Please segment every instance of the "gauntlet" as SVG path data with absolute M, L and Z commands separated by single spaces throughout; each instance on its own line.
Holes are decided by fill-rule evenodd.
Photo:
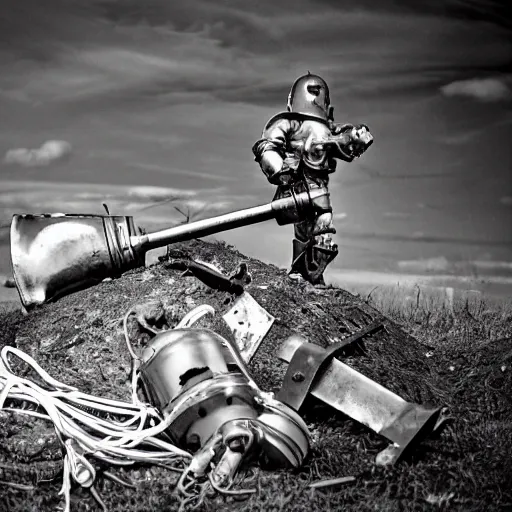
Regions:
M 316 146 L 317 150 L 321 150 L 326 149 L 332 151 L 332 156 L 349 162 L 359 157 L 370 147 L 373 142 L 373 137 L 369 129 L 365 124 L 353 125 L 349 124 L 341 125 L 332 124 L 332 136 L 326 140 L 316 142 Z

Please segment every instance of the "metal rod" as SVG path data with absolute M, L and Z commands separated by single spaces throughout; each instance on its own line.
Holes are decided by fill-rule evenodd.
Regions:
M 315 489 L 332 486 L 341 484 L 355 481 L 357 479 L 353 476 L 348 476 L 346 477 L 342 477 L 318 481 L 310 484 L 309 487 Z
M 130 239 L 132 246 L 144 250 L 148 250 L 164 246 L 168 244 L 189 240 L 193 238 L 199 238 L 240 227 L 249 225 L 273 219 L 283 211 L 295 207 L 295 201 L 293 197 L 286 197 L 266 204 L 232 212 L 211 218 L 200 220 L 140 236 L 132 236 Z

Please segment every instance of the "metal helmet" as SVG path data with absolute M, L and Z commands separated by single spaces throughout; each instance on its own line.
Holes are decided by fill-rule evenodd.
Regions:
M 328 85 L 320 76 L 312 74 L 308 72 L 308 74 L 297 78 L 292 86 L 289 94 L 287 107 L 289 112 L 298 113 L 319 118 L 327 121 L 332 115 L 332 109 L 330 106 L 330 98 Z

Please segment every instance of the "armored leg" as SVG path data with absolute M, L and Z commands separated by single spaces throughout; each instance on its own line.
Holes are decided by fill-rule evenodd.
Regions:
M 295 237 L 293 243 L 292 264 L 289 273 L 290 277 L 300 276 L 305 280 L 315 285 L 325 285 L 323 274 L 326 267 L 338 255 L 338 246 L 333 243 L 331 235 L 336 232 L 333 223 L 332 208 L 329 195 L 327 194 L 313 201 L 314 211 L 313 217 L 305 220 L 294 225 Z M 319 188 L 319 184 L 312 181 L 295 183 L 295 191 Z M 277 188 L 274 200 L 291 195 L 291 189 L 287 184 Z M 322 185 L 327 187 L 327 181 Z
M 293 241 L 293 246 L 292 265 L 289 274 L 293 275 L 297 274 L 307 281 L 315 285 L 321 285 L 325 284 L 323 274 L 328 264 L 335 258 L 338 253 L 338 246 L 332 242 L 332 238 L 330 233 L 334 232 L 331 213 L 324 213 L 318 217 L 313 221 L 305 221 L 295 225 L 295 238 Z

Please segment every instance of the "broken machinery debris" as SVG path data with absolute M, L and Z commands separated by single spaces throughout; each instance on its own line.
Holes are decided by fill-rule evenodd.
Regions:
M 91 490 L 97 500 L 101 500 L 94 486 L 96 472 L 93 459 L 113 465 L 132 464 L 136 462 L 165 464 L 182 473 L 177 486 L 183 506 L 198 505 L 212 490 L 222 493 L 253 492 L 234 489 L 242 467 L 263 461 L 276 467 L 300 467 L 309 453 L 311 438 L 307 427 L 300 415 L 308 395 L 312 395 L 391 441 L 390 446 L 377 455 L 376 464 L 391 465 L 428 435 L 439 431 L 446 419 L 443 408 L 428 408 L 407 401 L 338 360 L 345 349 L 386 327 L 381 321 L 374 322 L 325 350 L 296 334 L 283 340 L 278 357 L 289 364 L 278 396 L 260 390 L 250 375 L 247 367 L 275 320 L 244 288 L 251 283 L 246 263 L 242 263 L 230 278 L 211 265 L 183 259 L 170 261 L 167 267 L 196 277 L 213 288 L 234 297 L 223 317 L 233 335 L 234 343 L 209 329 L 194 327 L 200 319 L 215 312 L 211 306 L 204 305 L 191 310 L 172 330 L 147 326 L 154 336 L 137 355 L 125 325 L 131 313 L 140 321 L 136 306 L 124 316 L 125 339 L 132 358 L 132 403 L 90 396 L 53 379 L 28 355 L 12 347 L 4 347 L 0 362 L 0 407 L 5 410 L 52 420 L 65 453 L 63 491 L 69 508 L 72 481 Z M 10 362 L 13 357 L 21 359 L 38 373 L 46 386 L 41 386 L 16 374 Z M 351 476 L 340 479 L 316 482 L 310 487 L 317 488 L 353 481 Z

